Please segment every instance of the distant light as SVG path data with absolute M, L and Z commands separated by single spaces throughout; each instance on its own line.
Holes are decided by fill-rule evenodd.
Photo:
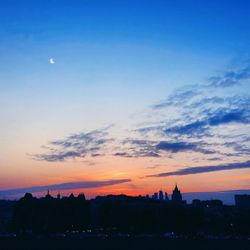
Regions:
M 55 64 L 55 60 L 52 58 L 50 58 L 49 61 L 50 64 Z

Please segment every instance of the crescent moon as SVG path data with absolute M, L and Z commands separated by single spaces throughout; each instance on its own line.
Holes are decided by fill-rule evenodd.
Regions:
M 50 58 L 49 61 L 50 64 L 55 64 L 55 62 L 53 58 Z

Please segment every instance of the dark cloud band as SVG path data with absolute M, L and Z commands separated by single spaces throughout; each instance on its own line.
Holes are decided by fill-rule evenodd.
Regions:
M 24 188 L 11 189 L 5 190 L 0 190 L 0 196 L 9 196 L 14 195 L 27 193 L 27 192 L 31 193 L 40 192 L 44 192 L 48 190 L 55 191 L 65 190 L 69 190 L 85 188 L 85 189 L 90 188 L 97 188 L 101 187 L 106 186 L 116 185 L 124 183 L 131 182 L 131 179 L 117 179 L 113 180 L 95 181 L 89 181 L 71 182 L 42 186 L 36 186 Z
M 185 175 L 189 175 L 205 173 L 219 171 L 232 170 L 237 169 L 241 169 L 250 168 L 250 161 L 246 161 L 246 162 L 233 163 L 218 165 L 205 166 L 193 167 L 184 168 L 176 171 L 162 173 L 146 176 L 149 177 L 162 177 L 175 176 L 179 175 L 180 176 Z

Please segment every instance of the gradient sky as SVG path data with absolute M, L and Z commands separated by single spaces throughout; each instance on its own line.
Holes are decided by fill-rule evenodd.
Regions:
M 89 197 L 110 193 L 123 193 L 134 195 L 150 193 L 162 189 L 170 193 L 176 182 L 184 192 L 207 192 L 229 190 L 250 189 L 250 23 L 250 2 L 246 0 L 212 0 L 208 1 L 180 0 L 165 1 L 115 0 L 34 1 L 4 0 L 0 3 L 0 150 L 0 196 L 20 195 L 24 192 L 43 192 L 47 189 L 65 194 L 83 191 Z M 55 63 L 50 63 L 51 57 Z

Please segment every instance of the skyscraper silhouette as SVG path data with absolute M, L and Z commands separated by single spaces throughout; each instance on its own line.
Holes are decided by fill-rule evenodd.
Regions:
M 176 203 L 182 203 L 182 198 L 181 191 L 178 189 L 177 184 L 176 185 L 173 191 L 172 196 L 172 201 Z

